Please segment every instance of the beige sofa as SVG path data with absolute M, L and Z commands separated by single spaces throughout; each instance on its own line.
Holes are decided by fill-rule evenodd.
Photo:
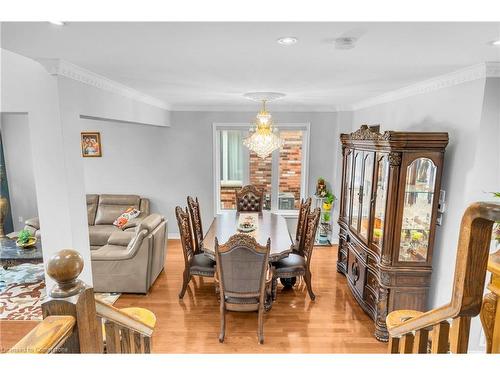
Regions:
M 87 208 L 94 287 L 95 292 L 147 293 L 163 268 L 166 254 L 167 221 L 161 216 L 157 214 L 150 214 L 149 200 L 135 195 L 90 194 L 86 196 Z M 131 220 L 121 229 L 112 224 L 128 207 L 134 207 L 140 210 L 141 214 L 136 218 Z M 25 228 L 40 238 L 40 225 L 37 217 L 26 221 Z

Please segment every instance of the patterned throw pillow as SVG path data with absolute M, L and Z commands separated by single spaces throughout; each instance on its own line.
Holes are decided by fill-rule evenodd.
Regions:
M 127 224 L 129 220 L 137 217 L 140 215 L 141 211 L 133 207 L 130 207 L 114 221 L 113 224 L 119 228 L 121 228 Z

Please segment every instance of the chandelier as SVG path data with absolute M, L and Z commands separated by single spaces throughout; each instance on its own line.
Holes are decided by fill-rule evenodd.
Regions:
M 277 129 L 273 127 L 272 115 L 266 110 L 266 102 L 265 98 L 262 102 L 262 109 L 257 115 L 255 121 L 255 127 L 250 130 L 250 136 L 243 140 L 243 144 L 249 149 L 257 154 L 257 156 L 263 159 L 270 155 L 275 150 L 283 146 L 284 142 L 277 133 Z

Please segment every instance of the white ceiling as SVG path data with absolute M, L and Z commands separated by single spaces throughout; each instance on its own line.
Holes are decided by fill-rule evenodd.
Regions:
M 487 42 L 500 39 L 500 23 L 277 23 L 178 23 L 108 22 L 68 23 L 61 28 L 45 22 L 25 23 L 2 23 L 2 47 L 32 58 L 59 58 L 63 59 L 164 101 L 173 109 L 230 109 L 253 108 L 257 106 L 241 95 L 249 91 L 274 91 L 286 93 L 286 97 L 270 105 L 270 109 L 332 110 L 442 74 L 484 61 L 500 61 L 500 47 L 493 47 Z M 355 48 L 350 50 L 336 50 L 331 42 L 334 38 L 352 35 L 360 37 Z M 296 36 L 299 40 L 296 45 L 285 47 L 276 43 L 276 39 L 283 36 Z

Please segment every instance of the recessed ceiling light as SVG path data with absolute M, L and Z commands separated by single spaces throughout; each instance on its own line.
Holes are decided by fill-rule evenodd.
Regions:
M 500 46 L 500 40 L 498 40 L 490 42 L 491 45 L 496 46 Z
M 63 26 L 66 24 L 62 21 L 47 21 L 51 24 L 58 26 Z
M 281 44 L 279 45 L 289 46 L 297 43 L 298 39 L 295 37 L 282 37 L 277 40 L 277 43 Z

